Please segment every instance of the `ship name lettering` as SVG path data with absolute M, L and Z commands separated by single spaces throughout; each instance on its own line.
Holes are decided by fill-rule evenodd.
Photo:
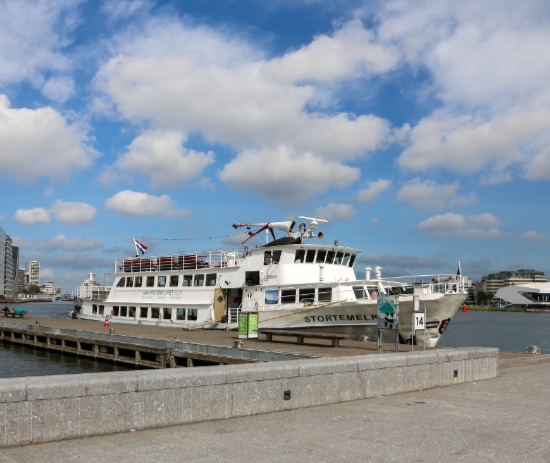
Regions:
M 182 290 L 145 290 L 147 291 L 143 291 L 143 296 L 180 296 L 184 295 Z
M 370 318 L 368 314 L 331 314 L 327 315 L 315 315 L 305 316 L 303 320 L 307 323 L 324 322 L 350 321 L 366 321 L 376 318 L 376 316 L 370 316 Z

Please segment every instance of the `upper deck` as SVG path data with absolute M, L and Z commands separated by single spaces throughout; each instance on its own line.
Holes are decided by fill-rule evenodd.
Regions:
M 238 266 L 243 258 L 243 254 L 236 251 L 215 250 L 202 253 L 147 257 L 132 257 L 115 260 L 115 273 L 140 272 L 163 271 L 172 271 L 230 267 Z

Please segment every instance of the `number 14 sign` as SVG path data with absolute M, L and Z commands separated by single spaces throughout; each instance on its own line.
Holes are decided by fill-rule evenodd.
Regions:
M 424 330 L 425 328 L 425 314 L 423 313 L 415 313 L 414 316 L 414 326 L 415 330 Z

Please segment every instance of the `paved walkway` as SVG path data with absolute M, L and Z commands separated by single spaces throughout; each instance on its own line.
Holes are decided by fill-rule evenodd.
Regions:
M 106 462 L 126 463 L 193 462 L 402 462 L 406 463 L 435 462 L 512 462 L 547 463 L 550 459 L 550 356 L 510 356 L 502 355 L 500 376 L 496 379 L 386 397 L 276 413 L 105 436 L 0 449 L 0 463 L 47 462 L 79 463 Z

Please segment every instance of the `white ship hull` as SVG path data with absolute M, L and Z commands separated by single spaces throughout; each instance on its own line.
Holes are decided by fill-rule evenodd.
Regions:
M 375 279 L 357 280 L 353 267 L 359 250 L 342 246 L 304 244 L 304 238 L 310 231 L 297 235 L 289 232 L 289 237 L 271 243 L 267 246 L 243 252 L 229 251 L 213 251 L 205 253 L 156 257 L 119 259 L 115 261 L 115 278 L 110 292 L 99 286 L 83 301 L 77 317 L 111 323 L 133 323 L 166 326 L 180 326 L 187 329 L 236 327 L 240 312 L 258 312 L 259 329 L 288 329 L 335 332 L 377 339 L 377 295 L 394 292 L 399 292 L 399 323 L 397 332 L 384 330 L 383 336 L 386 340 L 398 337 L 400 341 L 435 346 L 453 316 L 465 301 L 465 292 L 458 278 L 453 275 L 445 275 L 413 277 L 409 282 L 383 280 L 379 272 Z M 416 296 L 416 307 L 426 318 L 425 330 L 416 331 L 414 338 L 412 329 L 414 301 Z M 278 226 L 288 226 L 282 222 Z

